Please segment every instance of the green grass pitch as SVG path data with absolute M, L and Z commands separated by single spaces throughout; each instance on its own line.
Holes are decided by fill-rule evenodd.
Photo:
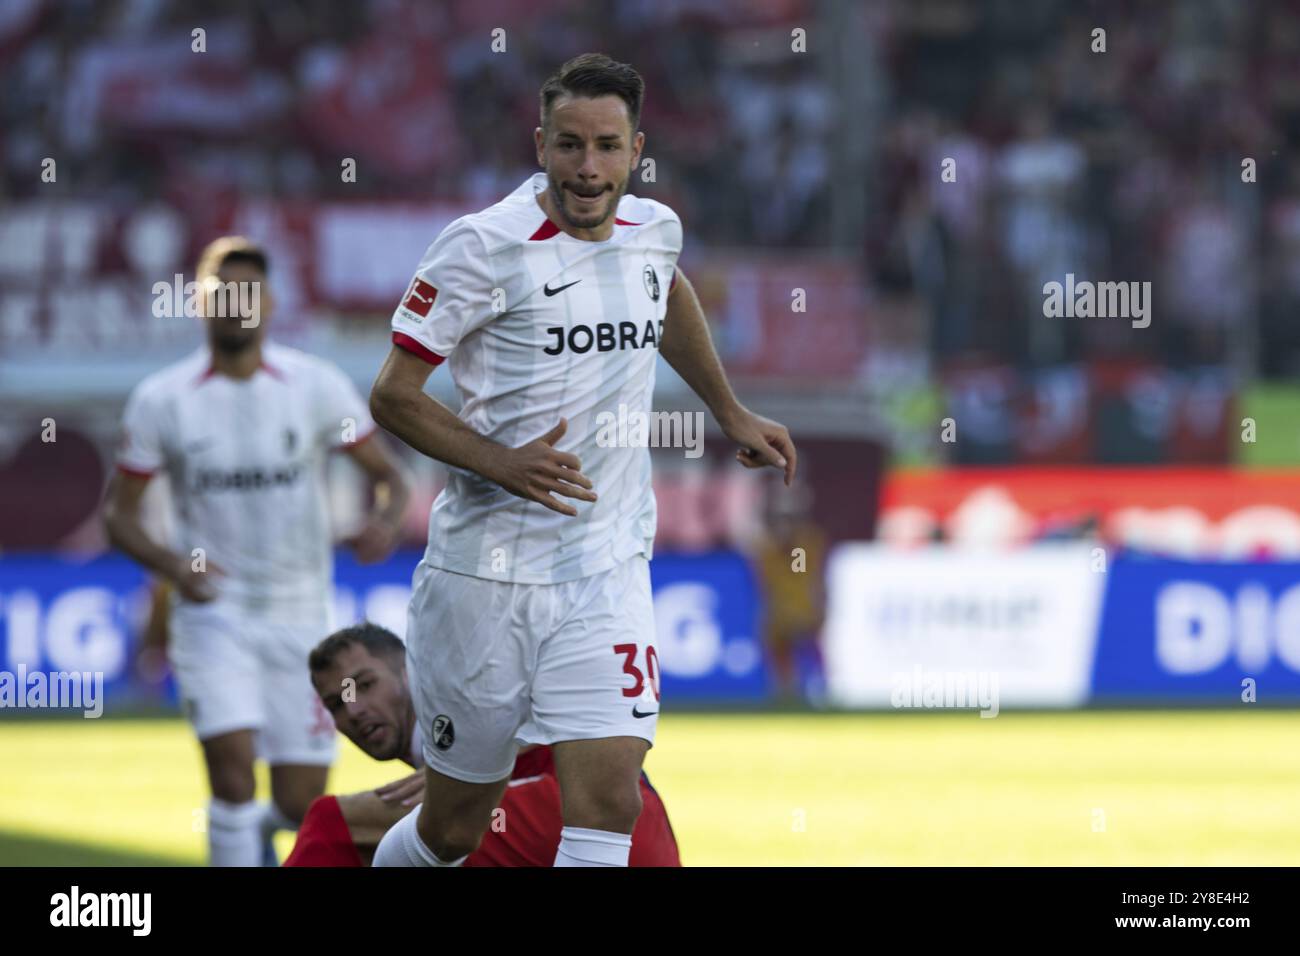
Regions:
M 975 712 L 839 715 L 665 715 L 657 743 L 646 769 L 665 801 L 687 865 L 1300 865 L 1300 816 L 1293 811 L 1300 787 L 1299 713 L 1243 709 L 1236 711 L 1023 713 L 982 720 Z M 200 864 L 206 854 L 200 753 L 181 719 L 150 720 L 3 721 L 0 727 L 0 865 Z M 344 741 L 330 785 L 334 792 L 359 790 L 398 777 L 405 768 L 371 762 Z M 286 854 L 293 838 L 282 834 L 279 850 Z

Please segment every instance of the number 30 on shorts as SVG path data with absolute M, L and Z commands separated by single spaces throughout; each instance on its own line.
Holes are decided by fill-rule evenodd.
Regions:
M 636 664 L 636 660 L 639 650 L 638 645 L 631 643 L 613 645 L 614 653 L 624 655 L 623 672 L 632 676 L 635 682 L 633 686 L 624 688 L 621 693 L 626 697 L 639 697 L 644 693 L 646 676 Z M 659 670 L 656 648 L 652 645 L 645 648 L 645 665 L 656 702 L 660 700 L 660 689 Z

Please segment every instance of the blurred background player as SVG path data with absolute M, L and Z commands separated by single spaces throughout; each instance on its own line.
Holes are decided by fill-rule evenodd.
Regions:
M 210 863 L 223 866 L 253 866 L 265 861 L 274 829 L 295 827 L 312 800 L 323 792 L 336 747 L 333 728 L 303 671 L 302 660 L 319 636 L 331 629 L 332 544 L 326 501 L 325 458 L 335 447 L 346 451 L 373 482 L 375 506 L 363 530 L 351 541 L 359 561 L 374 561 L 388 555 L 407 496 L 407 483 L 379 442 L 370 440 L 374 426 L 356 389 L 335 365 L 264 340 L 271 307 L 265 253 L 244 238 L 224 237 L 209 244 L 199 261 L 196 278 L 204 290 L 207 346 L 142 381 L 128 399 L 116 474 L 110 482 L 102 516 L 110 542 L 173 586 L 169 655 L 185 713 L 202 745 L 211 793 L 208 823 Z M 142 526 L 140 502 L 151 477 L 161 470 L 168 476 L 176 513 L 172 545 L 156 541 Z M 259 755 L 270 764 L 271 804 L 255 803 L 254 760 Z M 234 299 L 232 282 L 244 284 L 241 302 L 260 304 L 251 315 L 227 307 Z
M 800 482 L 787 493 L 767 496 L 766 522 L 756 548 L 755 565 L 765 596 L 762 632 L 779 701 L 788 704 L 804 699 L 818 703 L 824 698 L 824 677 L 818 638 L 825 617 L 825 534 L 812 518 L 810 487 Z
M 308 657 L 312 682 L 340 732 L 375 760 L 400 760 L 421 771 L 373 791 L 317 798 L 309 808 L 286 866 L 366 866 L 383 834 L 424 799 L 423 742 L 407 681 L 405 647 L 394 634 L 376 625 L 365 623 L 341 630 L 322 641 Z M 561 797 L 549 747 L 535 746 L 520 750 L 509 784 L 481 845 L 465 862 L 465 866 L 552 866 L 562 830 Z M 633 832 L 629 866 L 680 866 L 677 844 L 662 801 L 643 772 L 639 784 L 644 807 Z
M 646 139 L 639 128 L 644 82 L 631 65 L 588 53 L 564 63 L 542 86 L 535 148 L 540 168 L 498 204 L 452 222 L 431 244 L 393 317 L 393 347 L 372 389 L 371 407 L 380 423 L 422 454 L 453 466 L 452 477 L 431 511 L 428 547 L 414 577 L 407 638 L 416 706 L 426 735 L 426 802 L 387 835 L 375 855 L 377 865 L 454 866 L 474 850 L 504 792 L 520 743 L 552 743 L 564 796 L 564 829 L 555 863 L 562 866 L 626 866 L 640 800 L 637 782 L 659 718 L 659 675 L 649 568 L 656 523 L 649 448 L 601 441 L 600 415 L 650 412 L 656 359 L 661 355 L 708 406 L 745 467 L 776 466 L 792 481 L 796 455 L 786 427 L 748 411 L 732 393 L 692 286 L 677 266 L 683 227 L 667 205 L 626 193 Z M 459 417 L 423 392 L 429 374 L 445 359 L 466 403 Z

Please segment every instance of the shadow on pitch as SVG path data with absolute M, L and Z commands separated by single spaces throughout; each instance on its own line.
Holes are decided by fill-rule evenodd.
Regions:
M 178 866 L 193 865 L 174 857 L 138 852 L 111 847 L 101 847 L 28 834 L 19 834 L 0 830 L 0 867 L 43 866 L 91 867 Z

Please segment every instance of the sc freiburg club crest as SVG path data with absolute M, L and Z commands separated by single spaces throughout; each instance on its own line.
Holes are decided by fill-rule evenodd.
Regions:
M 660 286 L 655 269 L 652 265 L 647 264 L 643 271 L 643 279 L 646 290 L 652 301 L 657 302 L 660 297 Z
M 432 726 L 432 735 L 435 746 L 440 750 L 446 751 L 454 744 L 454 726 L 451 718 L 445 715 L 438 715 L 435 719 Z

